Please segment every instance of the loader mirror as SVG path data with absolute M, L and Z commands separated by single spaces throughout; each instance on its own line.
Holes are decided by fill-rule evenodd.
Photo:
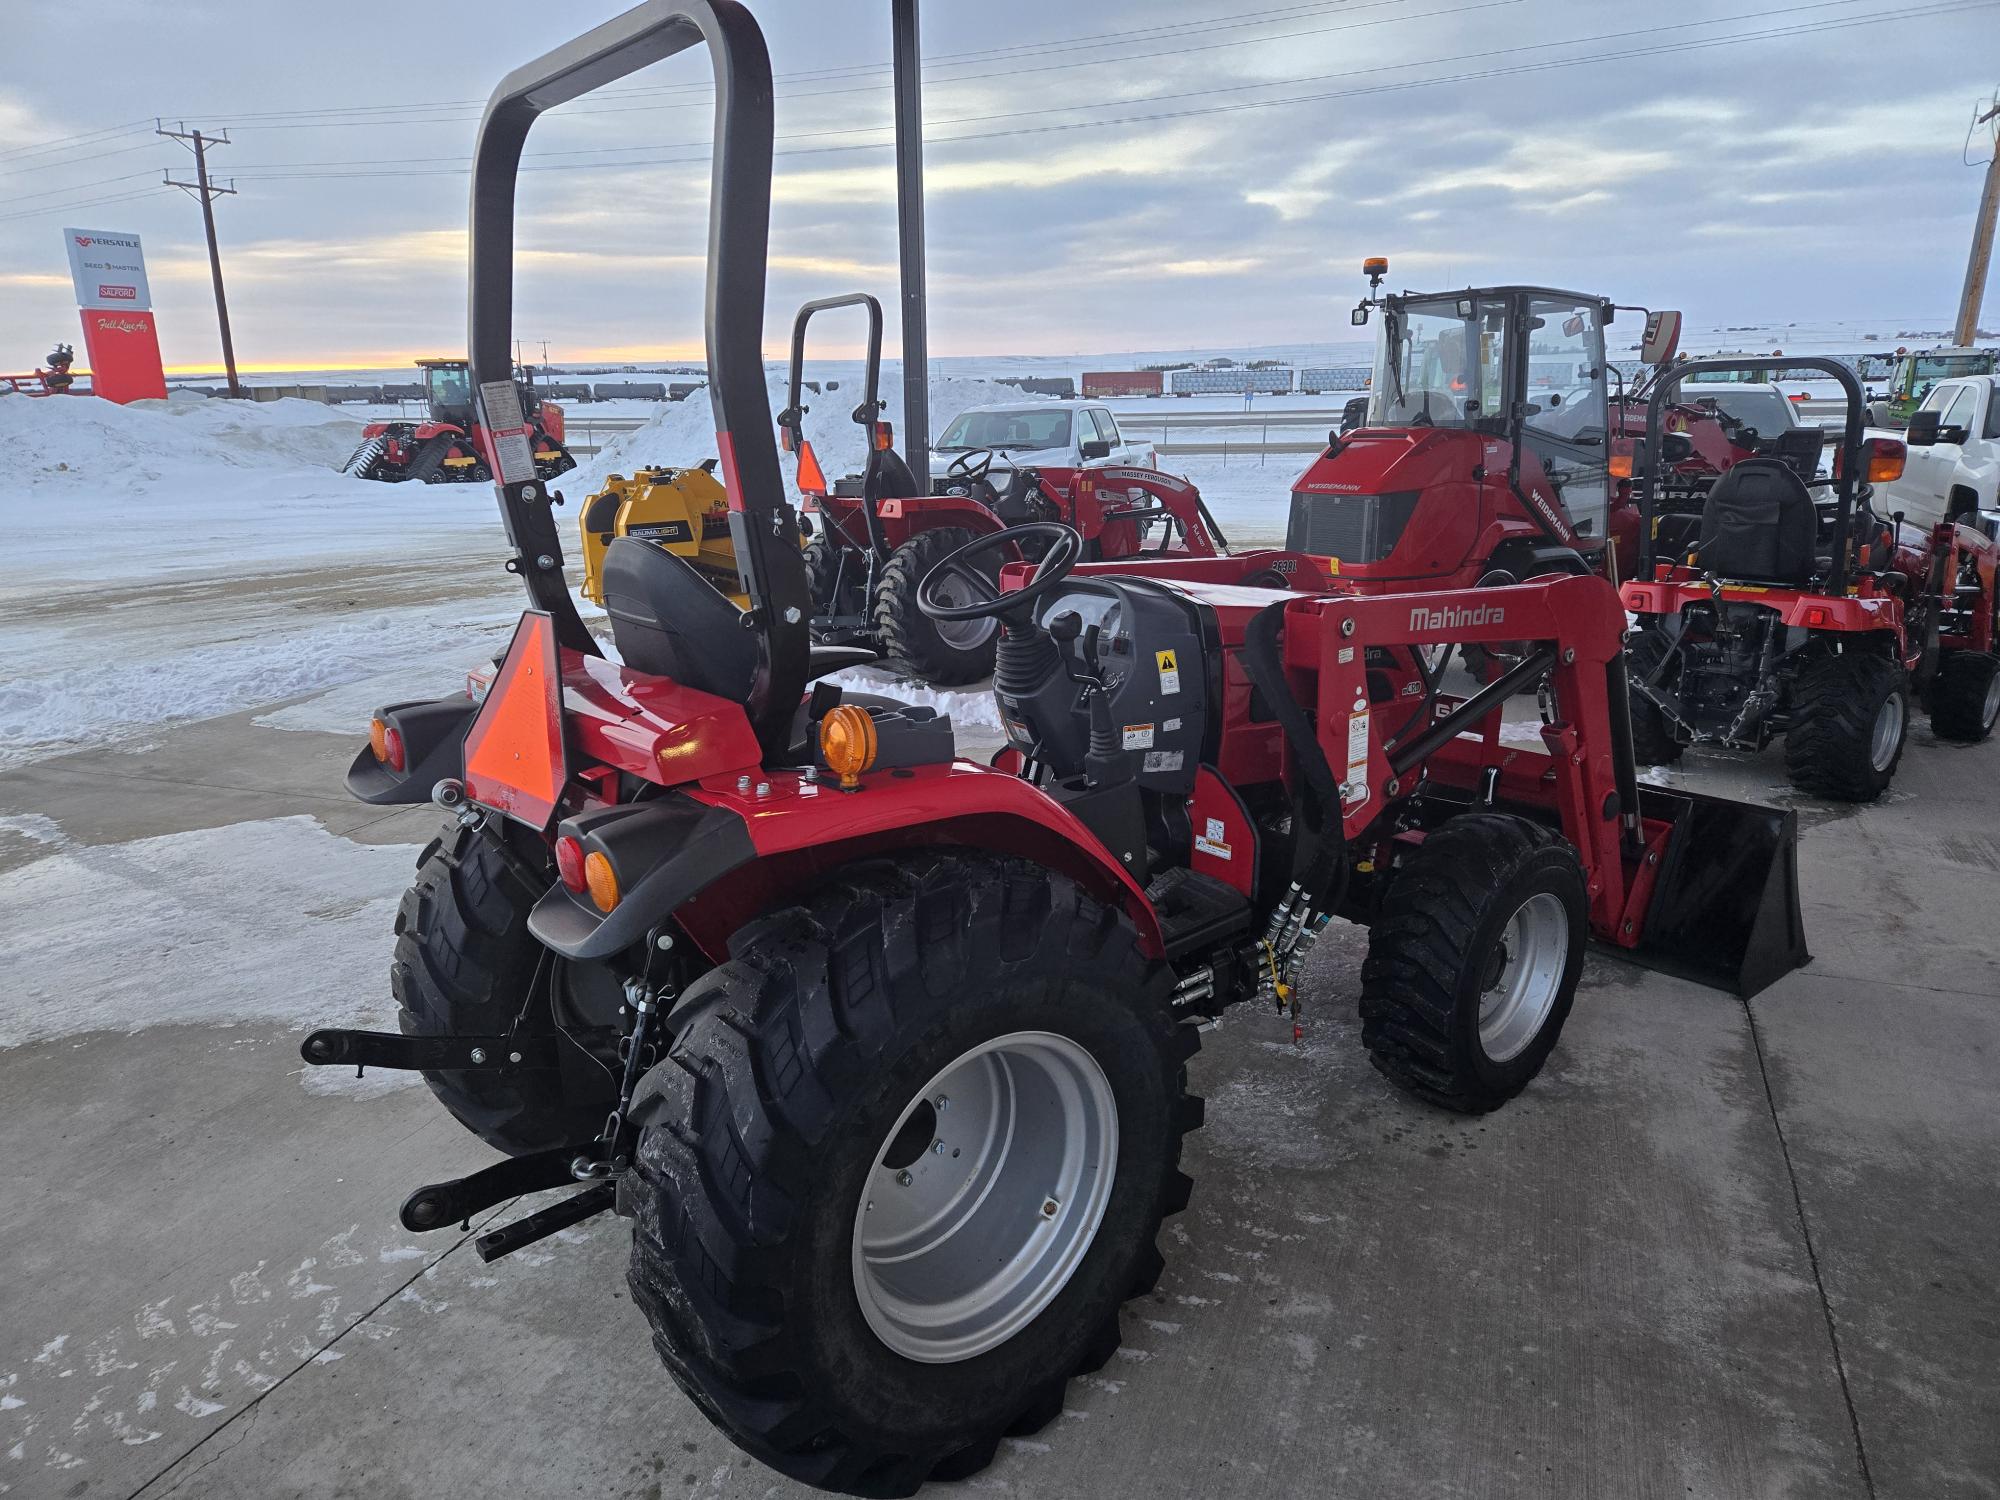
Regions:
M 1344 405 L 1339 430 L 1343 435 L 1365 424 L 1367 418 L 1368 398 L 1364 396 L 1350 398 Z
M 1664 433 L 1661 442 L 1661 453 L 1663 462 L 1670 464 L 1682 463 L 1694 457 L 1695 447 L 1692 437 L 1686 432 Z
M 1651 366 L 1663 366 L 1672 360 L 1677 349 L 1681 330 L 1682 316 L 1679 311 L 1663 310 L 1649 313 L 1642 338 L 1639 356 L 1642 363 Z

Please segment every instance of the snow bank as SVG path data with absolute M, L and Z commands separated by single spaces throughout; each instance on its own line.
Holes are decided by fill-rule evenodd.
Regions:
M 611 438 L 600 452 L 586 459 L 560 482 L 565 494 L 581 497 L 601 487 L 607 474 L 632 474 L 636 468 L 655 466 L 692 466 L 717 455 L 712 408 L 706 392 L 700 392 L 681 402 L 664 404 L 644 427 Z M 807 436 L 829 480 L 860 471 L 866 452 L 866 433 L 850 417 L 863 392 L 859 365 L 809 370 L 809 378 L 838 381 L 838 388 L 805 393 Z M 988 380 L 936 375 L 930 383 L 933 436 L 961 411 L 977 404 L 1034 402 L 1044 399 Z M 893 369 L 881 374 L 880 395 L 888 404 L 883 415 L 900 428 L 903 406 L 903 382 Z M 766 370 L 769 401 L 774 418 L 786 405 L 786 372 Z M 793 467 L 789 455 L 780 455 L 789 490 Z
M 408 845 L 362 845 L 329 833 L 310 817 L 294 816 L 100 846 L 65 845 L 45 857 L 0 874 L 0 949 L 9 953 L 7 985 L 0 987 L 0 1048 L 91 1031 L 134 1031 L 159 1024 L 277 1021 L 300 1030 L 318 1026 L 383 1026 L 394 1018 L 385 975 L 387 934 L 398 897 L 409 881 L 414 849 Z M 106 935 L 104 912 L 117 912 L 115 935 Z
M 92 398 L 0 400 L 0 440 L 9 455 L 9 485 L 70 487 L 157 482 L 190 469 L 339 467 L 359 441 L 362 423 L 321 403 L 290 399 L 266 403 L 231 401 L 146 401 L 120 405 Z

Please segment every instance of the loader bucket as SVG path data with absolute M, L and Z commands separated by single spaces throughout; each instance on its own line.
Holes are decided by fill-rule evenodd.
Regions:
M 1643 965 L 1747 998 L 1809 961 L 1800 913 L 1796 813 L 1688 791 L 1641 787 L 1641 808 L 1645 818 L 1673 822 L 1647 911 L 1640 944 L 1627 955 Z

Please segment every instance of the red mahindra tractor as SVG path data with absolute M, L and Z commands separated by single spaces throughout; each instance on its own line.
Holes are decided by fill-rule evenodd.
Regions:
M 395 420 L 370 423 L 341 471 L 358 478 L 395 482 L 415 481 L 427 483 L 492 482 L 490 433 L 476 423 L 467 360 L 432 358 L 416 361 L 423 375 L 428 413 L 422 421 Z M 503 382 L 513 393 L 513 404 L 500 414 L 514 434 L 511 441 L 525 442 L 538 477 L 545 482 L 576 466 L 564 443 L 564 414 L 558 403 L 539 399 L 533 369 L 525 367 Z
M 1122 1303 L 1156 1283 L 1162 1221 L 1188 1203 L 1182 1139 L 1203 1120 L 1187 1069 L 1209 1019 L 1242 999 L 1296 1003 L 1301 960 L 1336 915 L 1368 926 L 1362 1038 L 1381 1072 L 1420 1099 L 1460 1112 L 1493 1110 L 1529 1084 L 1551 1053 L 1573 1001 L 1586 945 L 1749 992 L 1803 962 L 1792 814 L 1635 784 L 1616 592 L 1595 576 L 1408 596 L 1267 588 L 1278 554 L 1087 562 L 1080 530 L 1046 519 L 972 537 L 929 570 L 918 601 L 930 618 L 997 624 L 997 696 L 1026 752 L 1016 773 L 958 758 L 950 719 L 825 681 L 859 651 L 811 643 L 809 582 L 781 469 L 760 357 L 772 161 L 770 62 L 754 19 L 734 0 L 654 0 L 507 76 L 487 108 L 475 152 L 469 305 L 473 370 L 504 375 L 511 334 L 513 178 L 540 112 L 705 42 L 717 97 L 706 321 L 710 397 L 747 612 L 665 547 L 630 536 L 609 543 L 603 576 L 616 662 L 603 655 L 566 591 L 549 493 L 521 449 L 497 444 L 499 506 L 530 605 L 485 696 L 393 705 L 379 712 L 347 782 L 367 802 L 437 801 L 451 814 L 400 909 L 391 975 L 401 1032 L 317 1031 L 301 1044 L 307 1062 L 419 1069 L 446 1109 L 507 1157 L 467 1177 L 418 1187 L 401 1209 L 410 1230 L 441 1230 L 541 1189 L 573 1192 L 477 1238 L 489 1260 L 609 1209 L 633 1221 L 629 1285 L 668 1371 L 700 1409 L 748 1452 L 799 1481 L 850 1494 L 895 1495 L 982 1468 L 1005 1434 L 1035 1431 L 1061 1411 L 1068 1379 L 1112 1357 Z M 1503 638 L 1529 642 L 1522 664 L 1463 700 L 1440 691 L 1422 647 Z M 1500 741 L 1500 711 L 1521 682 L 1547 680 L 1542 750 Z M 480 384 L 483 421 L 499 428 L 492 385 Z
M 1923 699 L 1940 738 L 1975 741 L 1987 737 L 2000 713 L 2000 656 L 1995 656 L 1995 575 L 2000 546 L 1979 530 L 1947 521 L 1925 530 L 1874 511 L 1872 485 L 1895 480 L 1905 459 L 1901 440 L 1864 437 L 1865 395 L 1853 371 L 1830 358 L 1731 358 L 1685 363 L 1661 375 L 1650 392 L 1639 492 L 1642 548 L 1638 573 L 1623 589 L 1624 604 L 1638 619 L 1629 645 L 1631 713 L 1637 755 L 1648 764 L 1672 763 L 1690 743 L 1756 751 L 1783 735 L 1788 778 L 1802 792 L 1839 801 L 1870 802 L 1889 786 L 1903 750 L 1913 699 Z M 1656 471 L 1667 466 L 1661 418 L 1680 382 L 1703 371 L 1816 369 L 1842 384 L 1847 414 L 1830 476 L 1819 475 L 1819 435 L 1805 450 L 1743 458 L 1703 485 L 1663 484 Z
M 992 453 L 963 453 L 953 463 L 939 493 L 928 493 L 898 452 L 878 394 L 883 315 L 877 298 L 858 292 L 809 302 L 800 308 L 793 326 L 786 409 L 777 418 L 784 446 L 795 458 L 803 508 L 818 524 L 805 553 L 813 605 L 811 637 L 822 644 L 866 646 L 909 675 L 944 686 L 977 681 L 993 672 L 999 632 L 993 619 L 935 620 L 918 606 L 918 588 L 940 560 L 974 539 L 1034 521 L 1058 521 L 1079 531 L 1087 561 L 1139 556 L 1211 557 L 1227 543 L 1194 485 L 1173 475 L 1134 466 L 1013 468 L 1004 491 L 990 481 Z M 863 471 L 829 484 L 804 431 L 803 375 L 806 331 L 816 313 L 846 307 L 865 308 L 868 326 L 863 398 L 851 415 L 868 435 Z M 968 584 L 953 578 L 940 584 L 947 602 L 959 602 Z M 992 551 L 986 564 L 990 576 L 1002 557 L 1024 555 L 1018 547 Z

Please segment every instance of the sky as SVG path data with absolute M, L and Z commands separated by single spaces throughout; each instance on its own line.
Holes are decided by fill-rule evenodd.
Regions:
M 1670 8 L 1590 0 L 1362 0 L 1225 7 L 1216 0 L 929 0 L 923 9 L 931 347 L 937 355 L 1086 353 L 1344 340 L 1364 254 L 1390 255 L 1394 286 L 1547 283 L 1685 311 L 1700 325 L 1858 320 L 1947 328 L 1957 303 L 1982 175 L 1966 161 L 1973 108 L 2000 84 L 2000 0 L 1680 0 Z M 246 369 L 393 365 L 463 347 L 466 168 L 481 103 L 506 71 L 617 12 L 613 3 L 276 4 L 243 0 L 12 0 L 0 70 L 0 371 L 31 368 L 56 338 L 79 342 L 60 230 L 72 226 L 141 234 L 169 368 L 212 366 L 220 356 L 198 203 L 158 179 L 192 169 L 185 147 L 152 134 L 153 117 L 227 134 L 211 169 L 238 190 L 215 205 L 238 358 Z M 704 65 L 684 54 L 549 114 L 534 127 L 518 202 L 517 334 L 558 362 L 699 357 L 712 110 Z M 766 349 L 779 352 L 797 302 L 843 290 L 873 290 L 894 312 L 896 269 L 888 0 L 751 0 L 773 56 L 778 135 Z M 1998 286 L 1983 323 L 2000 322 Z

